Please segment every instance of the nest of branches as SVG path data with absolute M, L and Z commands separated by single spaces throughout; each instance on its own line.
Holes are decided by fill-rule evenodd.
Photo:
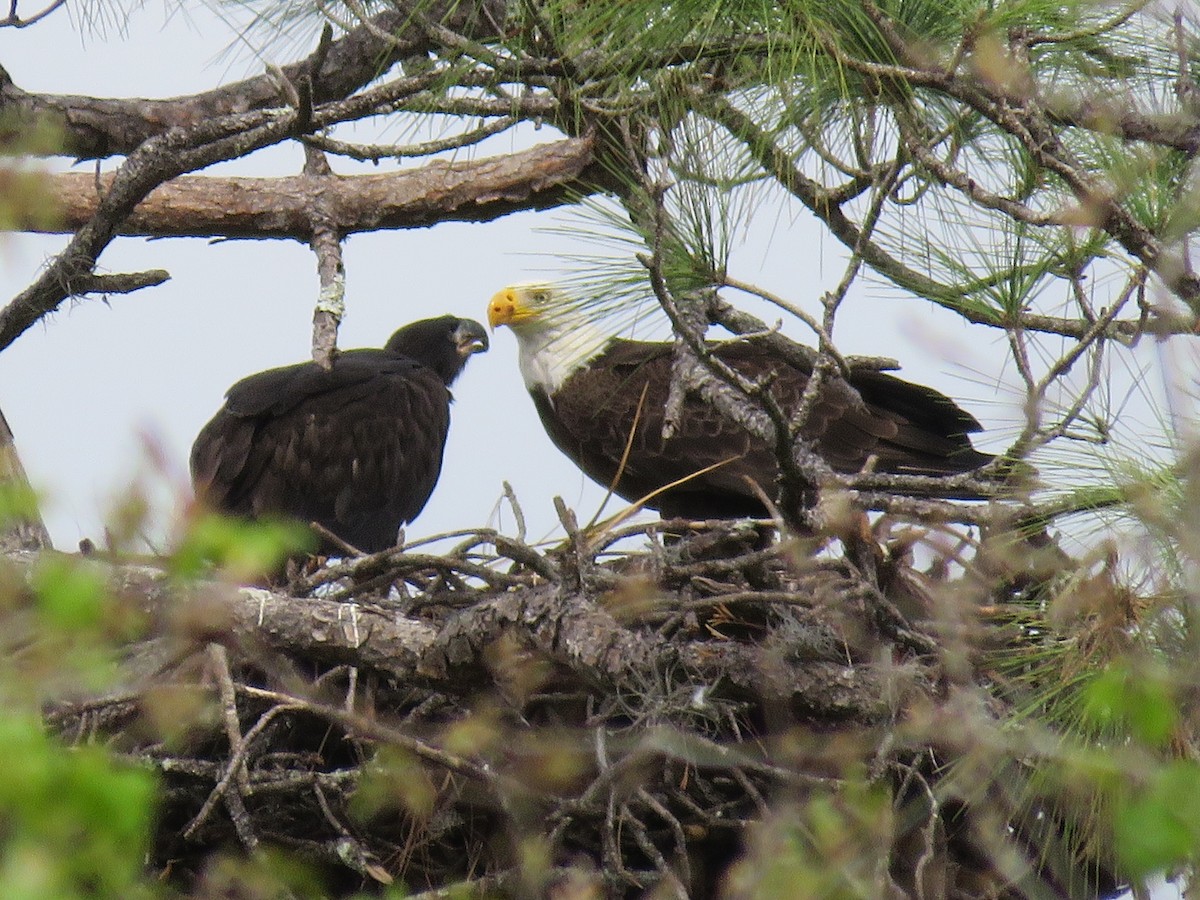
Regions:
M 982 739 L 971 735 L 972 722 L 996 723 L 1005 713 L 980 649 L 1013 629 L 989 613 L 1031 586 L 1014 577 L 983 577 L 979 543 L 942 541 L 943 557 L 915 568 L 908 550 L 928 533 L 863 518 L 837 540 L 775 539 L 763 523 L 657 523 L 613 529 L 597 539 L 579 531 L 546 552 L 491 531 L 472 532 L 444 556 L 403 549 L 328 565 L 275 590 L 208 582 L 181 587 L 153 568 L 117 567 L 118 590 L 146 605 L 155 633 L 127 652 L 127 689 L 111 696 L 55 702 L 45 710 L 49 723 L 69 741 L 103 740 L 158 773 L 163 790 L 152 864 L 189 892 L 213 888 L 214 862 L 277 847 L 301 851 L 330 895 L 346 895 L 398 882 L 420 897 L 458 885 L 464 896 L 728 896 L 771 896 L 772 867 L 851 879 L 878 896 L 967 897 L 1031 896 L 1112 886 L 1095 859 L 1056 864 L 1046 852 L 1063 823 L 1014 799 L 1020 763 L 955 768 Z M 819 880 L 797 890 L 830 891 Z

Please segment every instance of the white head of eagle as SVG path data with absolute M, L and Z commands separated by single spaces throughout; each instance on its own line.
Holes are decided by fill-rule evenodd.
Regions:
M 494 294 L 488 306 L 488 320 L 491 327 L 508 326 L 517 338 L 520 370 L 527 390 L 540 390 L 551 398 L 570 375 L 600 354 L 613 338 L 594 323 L 584 305 L 568 296 L 561 288 L 547 282 L 528 282 L 509 286 Z

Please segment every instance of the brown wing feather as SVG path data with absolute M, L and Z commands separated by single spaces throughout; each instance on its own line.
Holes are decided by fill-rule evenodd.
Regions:
M 450 393 L 440 377 L 425 366 L 378 351 L 361 351 L 340 356 L 330 373 L 309 364 L 259 373 L 233 386 L 226 404 L 198 435 L 191 454 L 192 479 L 208 504 L 228 513 L 256 518 L 272 514 L 317 522 L 358 548 L 374 552 L 394 545 L 400 525 L 412 520 L 423 508 L 437 480 L 449 424 Z

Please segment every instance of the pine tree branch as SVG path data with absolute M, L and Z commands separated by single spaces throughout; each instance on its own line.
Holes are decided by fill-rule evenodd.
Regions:
M 17 87 L 7 72 L 0 68 L 0 111 L 19 124 L 47 118 L 63 130 L 64 152 L 79 158 L 99 158 L 130 153 L 143 142 L 173 127 L 189 127 L 210 119 L 282 105 L 279 79 L 271 72 L 202 93 L 166 99 L 107 99 L 73 95 L 32 94 Z M 294 83 L 305 74 L 312 75 L 314 105 L 347 98 L 391 68 L 399 60 L 434 49 L 423 32 L 400 11 L 389 10 L 376 15 L 327 47 L 297 62 L 279 68 L 285 80 Z M 450 18 L 465 32 L 483 40 L 500 36 L 488 16 L 471 15 L 476 3 L 455 3 Z M 319 69 L 313 73 L 313 63 L 320 59 Z
M 594 192 L 608 175 L 595 164 L 591 138 L 570 138 L 507 155 L 470 161 L 432 161 L 423 167 L 388 173 L 335 177 L 325 186 L 336 217 L 334 228 L 343 234 L 395 228 L 422 227 L 441 221 L 489 221 L 515 211 L 553 207 Z M 307 218 L 311 180 L 300 175 L 276 178 L 181 176 L 155 188 L 115 227 L 115 233 L 123 235 L 309 239 L 312 230 Z M 98 180 L 88 173 L 65 173 L 47 176 L 46 189 L 61 218 L 35 230 L 44 233 L 72 232 L 90 221 L 113 186 L 114 176 L 103 176 Z

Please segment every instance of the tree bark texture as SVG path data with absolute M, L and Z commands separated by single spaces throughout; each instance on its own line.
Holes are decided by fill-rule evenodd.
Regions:
M 8 73 L 0 66 L 0 108 L 19 129 L 36 120 L 48 120 L 62 131 L 65 152 L 81 159 L 126 155 L 150 138 L 174 127 L 190 127 L 209 119 L 255 110 L 286 105 L 287 88 L 280 79 L 292 84 L 308 78 L 312 87 L 311 102 L 318 104 L 344 98 L 375 79 L 401 59 L 429 51 L 433 45 L 421 28 L 405 12 L 390 10 L 375 15 L 330 44 L 328 50 L 270 72 L 195 95 L 161 99 L 110 99 L 71 95 L 32 94 L 17 87 Z M 504 20 L 504 2 L 450 3 L 447 24 L 478 40 L 497 36 L 497 24 Z M 0 129 L 0 144 L 6 133 Z M 320 62 L 319 72 L 311 71 Z
M 342 234 L 383 229 L 426 227 L 441 221 L 486 222 L 519 210 L 557 207 L 572 198 L 593 193 L 605 177 L 596 164 L 592 138 L 568 138 L 517 153 L 465 162 L 435 160 L 417 168 L 388 173 L 322 178 L 326 206 L 333 214 L 333 227 Z M 252 238 L 288 238 L 305 242 L 311 241 L 312 177 L 298 175 L 280 178 L 182 176 L 153 189 L 115 228 L 117 235 Z M 90 220 L 113 184 L 114 175 L 95 176 L 83 173 L 65 173 L 47 177 L 50 200 L 61 213 L 58 221 L 40 231 L 73 232 Z
M 33 501 L 32 490 L 16 449 L 14 436 L 2 412 L 0 412 L 0 491 L 10 491 L 18 504 L 24 505 L 20 495 L 24 495 L 33 507 L 29 509 L 15 508 L 9 516 L 0 515 L 0 553 L 7 553 L 19 550 L 38 550 L 51 548 L 51 540 Z

